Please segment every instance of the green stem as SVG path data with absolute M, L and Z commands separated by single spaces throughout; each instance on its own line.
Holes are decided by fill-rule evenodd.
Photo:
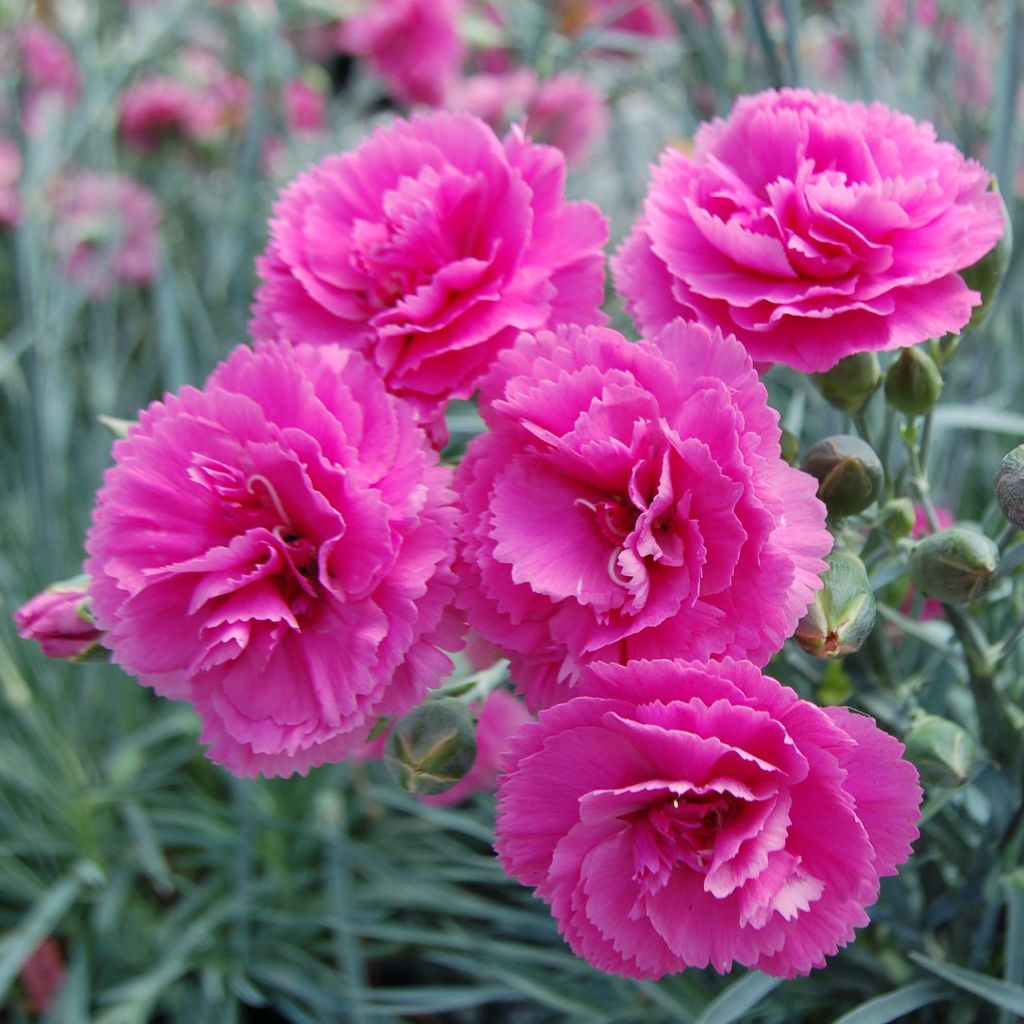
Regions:
M 970 686 L 974 700 L 982 740 L 987 749 L 997 760 L 1012 749 L 1013 739 L 1012 731 L 1003 702 L 995 683 L 996 653 L 999 649 L 993 647 L 977 622 L 957 606 L 943 605 L 945 615 L 951 624 L 964 651 Z
M 1011 523 L 1009 523 L 1003 528 L 996 542 L 1001 556 L 1004 554 L 1018 533 L 1018 527 Z

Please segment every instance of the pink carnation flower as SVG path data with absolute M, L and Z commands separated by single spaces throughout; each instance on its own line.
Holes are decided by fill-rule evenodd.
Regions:
M 515 348 L 504 353 L 482 385 L 483 415 L 492 432 L 473 439 L 455 476 L 462 501 L 459 603 L 472 626 L 511 657 L 511 676 L 535 708 L 566 699 L 581 666 L 591 662 L 674 656 L 702 659 L 734 656 L 764 664 L 793 631 L 817 588 L 832 542 L 813 479 L 782 461 L 777 417 L 743 347 L 733 338 L 679 320 L 650 342 L 630 343 L 613 330 L 572 328 L 523 337 Z
M 668 148 L 657 166 L 642 217 L 612 263 L 616 283 L 641 329 L 651 332 L 679 315 L 735 333 L 758 363 L 782 362 L 802 371 L 825 371 L 850 353 L 902 347 L 962 329 L 981 298 L 958 275 L 994 247 L 1003 229 L 999 197 L 988 191 L 989 173 L 947 143 L 937 142 L 933 128 L 877 104 L 869 106 L 803 90 L 784 89 L 739 99 L 727 121 L 715 120 L 698 130 L 693 156 Z
M 153 153 L 165 142 L 187 142 L 191 140 L 200 100 L 195 91 L 184 83 L 174 78 L 157 76 L 137 81 L 123 91 L 119 100 L 118 121 L 118 134 L 125 143 L 142 152 Z
M 504 74 L 480 74 L 466 79 L 450 93 L 446 105 L 449 109 L 467 111 L 481 118 L 497 130 L 510 123 L 521 121 L 525 132 L 533 141 L 552 145 L 562 150 L 569 164 L 584 162 L 594 144 L 607 133 L 609 116 L 603 97 L 586 79 L 571 73 L 564 73 L 539 81 L 530 69 L 520 68 Z
M 342 49 L 367 57 L 372 70 L 387 83 L 396 99 L 406 104 L 421 103 L 433 106 L 440 105 L 450 84 L 457 75 L 465 55 L 465 48 L 458 31 L 458 20 L 463 8 L 463 0 L 369 0 L 367 12 L 345 20 L 341 28 Z
M 255 337 L 338 344 L 366 351 L 393 392 L 416 403 L 422 422 L 434 420 L 435 437 L 442 432 L 441 410 L 450 397 L 468 397 L 498 352 L 512 343 L 519 332 L 565 322 L 599 323 L 604 281 L 602 247 L 607 237 L 606 221 L 593 204 L 563 200 L 564 159 L 556 149 L 532 144 L 515 130 L 502 143 L 485 124 L 467 115 L 437 113 L 400 120 L 378 131 L 351 154 L 331 156 L 293 181 L 276 204 L 268 248 L 256 264 L 263 282 L 257 291 L 252 327 Z
M 158 235 L 161 209 L 155 197 L 145 188 L 126 176 L 85 172 L 66 176 L 57 183 L 52 196 L 52 241 L 67 277 L 93 297 L 109 294 L 117 281 L 146 285 L 155 278 L 161 263 Z
M 70 110 L 77 102 L 81 91 L 81 82 L 75 58 L 68 46 L 40 22 L 33 21 L 21 24 L 14 31 L 13 36 L 24 92 L 21 122 L 26 133 L 33 135 L 45 130 L 49 114 L 54 106 Z M 0 50 L 7 49 L 7 38 L 0 33 Z
M 675 35 L 675 25 L 668 13 L 664 10 L 658 0 L 589 0 L 555 0 L 552 6 L 555 19 L 560 30 L 570 35 L 598 28 L 653 37 L 670 37 Z
M 326 107 L 324 95 L 304 80 L 296 78 L 288 81 L 283 85 L 281 99 L 286 125 L 292 134 L 314 134 L 324 130 L 326 123 Z
M 458 646 L 458 625 L 446 612 L 451 596 L 454 519 L 449 475 L 404 406 L 386 393 L 378 376 L 359 354 L 336 348 L 267 344 L 254 351 L 242 346 L 215 371 L 202 391 L 190 388 L 149 406 L 127 438 L 114 446 L 115 462 L 100 491 L 87 544 L 94 612 L 115 662 L 166 697 L 191 701 L 200 715 L 209 756 L 237 775 L 286 775 L 344 757 L 361 746 L 377 715 L 400 715 L 415 705 L 451 665 L 436 645 Z
M 843 708 L 820 709 L 745 662 L 702 663 L 669 660 L 596 665 L 585 672 L 583 695 L 545 711 L 514 740 L 500 787 L 496 847 L 505 869 L 550 904 L 560 930 L 575 952 L 603 971 L 638 978 L 655 978 L 693 966 L 727 972 L 735 962 L 782 978 L 807 973 L 854 938 L 854 929 L 869 923 L 865 908 L 877 900 L 880 878 L 892 874 L 909 855 L 922 796 L 915 767 L 901 758 L 904 747 L 865 716 Z
M 512 741 L 523 725 L 533 718 L 520 700 L 505 690 L 498 689 L 491 692 L 480 709 L 476 732 L 477 755 L 472 768 L 454 787 L 440 794 L 420 798 L 426 803 L 445 806 L 454 806 L 463 802 L 478 790 L 493 790 L 501 765 L 503 756 L 509 750 Z

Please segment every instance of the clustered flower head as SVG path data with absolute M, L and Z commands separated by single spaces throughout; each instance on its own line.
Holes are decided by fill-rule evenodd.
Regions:
M 664 154 L 640 220 L 614 262 L 615 278 L 644 336 L 635 343 L 602 325 L 605 220 L 593 204 L 565 200 L 565 154 L 514 128 L 502 139 L 478 117 L 447 112 L 394 120 L 348 154 L 329 156 L 287 185 L 275 206 L 252 316 L 253 347 L 239 347 L 201 387 L 153 402 L 115 449 L 87 539 L 93 633 L 124 669 L 163 696 L 195 705 L 209 756 L 237 775 L 286 775 L 379 750 L 380 719 L 407 713 L 441 682 L 466 629 L 510 659 L 510 675 L 538 720 L 508 692 L 495 692 L 480 706 L 477 765 L 456 798 L 493 780 L 504 751 L 496 848 L 506 869 L 548 903 L 571 948 L 600 969 L 637 978 L 737 963 L 785 977 L 810 971 L 848 942 L 915 838 L 921 789 L 901 745 L 861 714 L 812 704 L 760 671 L 793 632 L 816 592 L 832 542 L 815 480 L 782 461 L 778 420 L 757 371 L 767 361 L 820 371 L 850 352 L 898 347 L 964 326 L 979 298 L 958 275 L 994 246 L 1003 225 L 984 171 L 901 114 L 789 89 L 740 100 L 731 116 L 701 129 L 693 156 Z M 439 27 L 461 4 L 373 4 L 345 30 L 409 103 L 449 88 L 446 74 L 424 77 L 419 46 L 455 47 Z M 107 286 L 84 210 L 110 186 L 88 178 L 70 188 L 56 242 L 71 275 L 97 294 Z M 440 463 L 447 402 L 477 392 L 487 432 L 472 440 L 455 473 Z M 123 239 L 102 254 L 122 278 L 154 273 L 153 252 L 136 233 L 154 215 L 137 196 Z M 72 605 L 49 598 L 20 612 L 26 634 L 82 643 Z M 660 35 L 660 21 L 617 24 L 616 6 L 559 4 L 559 17 Z M 297 123 L 321 123 L 317 99 L 297 86 L 289 92 Z
M 149 407 L 126 439 L 117 443 L 86 543 L 94 614 L 115 662 L 166 697 L 193 702 L 200 716 L 210 757 L 238 775 L 285 775 L 340 758 L 361 746 L 378 716 L 400 714 L 412 708 L 451 666 L 439 647 L 455 648 L 460 637 L 448 614 L 454 579 L 450 570 L 455 518 L 449 476 L 405 405 L 387 394 L 379 377 L 359 353 L 332 348 L 267 343 L 254 350 L 242 347 L 212 375 L 203 391 L 189 388 Z
M 781 460 L 778 419 L 744 349 L 734 338 L 677 320 L 650 342 L 631 343 L 612 329 L 571 327 L 524 337 L 500 358 L 481 386 L 481 405 L 490 432 L 473 439 L 457 473 L 463 509 L 460 604 L 470 624 L 512 658 L 511 675 L 535 707 L 569 697 L 581 665 L 675 655 L 703 659 L 734 656 L 762 664 L 783 645 L 817 589 L 832 542 L 814 480 Z
M 511 346 L 520 332 L 564 323 L 601 324 L 604 274 L 602 248 L 607 238 L 606 222 L 594 205 L 564 199 L 565 160 L 559 150 L 534 144 L 516 129 L 502 141 L 482 122 L 468 115 L 438 113 L 399 120 L 377 131 L 352 154 L 329 157 L 294 180 L 275 205 L 268 247 L 258 261 L 261 283 L 257 291 L 252 328 L 254 337 L 339 345 L 364 351 L 392 392 L 417 406 L 419 418 L 443 438 L 443 407 L 450 398 L 468 398 L 500 350 Z
M 871 719 L 842 708 L 820 709 L 745 662 L 640 661 L 592 666 L 585 672 L 580 695 L 541 713 L 538 723 L 524 727 L 513 744 L 500 790 L 496 847 L 506 869 L 550 904 L 564 936 L 576 952 L 604 971 L 643 978 L 709 965 L 724 973 L 736 963 L 785 978 L 806 973 L 853 938 L 854 929 L 867 923 L 865 908 L 877 900 L 880 880 L 909 856 L 922 794 L 914 767 L 902 758 L 903 746 L 876 727 Z
M 825 371 L 851 353 L 905 347 L 964 328 L 982 297 L 958 275 L 992 249 L 1004 231 L 1000 200 L 982 166 L 936 138 L 933 128 L 878 104 L 851 103 L 807 90 L 783 89 L 740 98 L 727 120 L 716 119 L 698 129 L 692 156 L 669 147 L 656 168 L 642 216 L 613 261 L 615 281 L 640 329 L 650 333 L 680 315 L 736 334 L 758 364 L 784 363 L 800 371 Z

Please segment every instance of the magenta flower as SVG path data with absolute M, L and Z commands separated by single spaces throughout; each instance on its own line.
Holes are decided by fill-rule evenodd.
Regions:
M 526 722 L 533 718 L 520 700 L 506 690 L 496 689 L 489 694 L 479 712 L 476 730 L 477 756 L 470 771 L 452 788 L 437 795 L 419 797 L 426 803 L 444 806 L 454 806 L 463 802 L 475 792 L 482 790 L 493 790 L 502 764 L 503 757 L 510 748 L 513 739 Z
M 200 716 L 209 756 L 237 775 L 286 775 L 341 758 L 361 746 L 378 715 L 403 714 L 451 667 L 438 645 L 451 649 L 459 643 L 458 625 L 450 614 L 454 520 L 449 476 L 404 405 L 387 394 L 378 376 L 359 354 L 336 348 L 266 344 L 253 351 L 242 346 L 216 370 L 202 391 L 188 388 L 148 407 L 127 438 L 114 446 L 115 462 L 100 492 L 87 542 L 94 612 L 116 663 L 164 696 L 193 702 Z
M 123 175 L 83 172 L 66 176 L 57 183 L 52 196 L 52 244 L 68 278 L 94 298 L 109 294 L 117 281 L 136 284 L 148 284 L 155 278 L 161 263 L 158 233 L 161 209 L 155 197 L 135 181 Z
M 87 580 L 83 576 L 80 581 L 69 581 L 46 589 L 21 606 L 13 615 L 20 637 L 38 642 L 44 655 L 54 658 L 73 659 L 85 656 L 103 637 L 88 609 Z
M 506 870 L 550 904 L 560 930 L 576 953 L 604 972 L 652 979 L 693 966 L 728 972 L 735 962 L 782 978 L 807 973 L 854 938 L 854 929 L 869 923 L 865 908 L 877 900 L 880 878 L 892 874 L 911 852 L 922 793 L 915 768 L 901 757 L 904 747 L 865 716 L 842 708 L 820 709 L 744 662 L 698 663 L 665 660 L 591 666 L 584 674 L 583 695 L 541 713 L 538 723 L 525 726 L 513 743 L 499 791 L 496 849 Z
M 486 125 L 471 116 L 436 113 L 398 121 L 378 131 L 351 154 L 330 157 L 293 181 L 276 204 L 268 248 L 257 264 L 263 282 L 257 291 L 252 328 L 256 337 L 343 345 L 365 351 L 392 391 L 416 404 L 422 422 L 434 421 L 435 437 L 441 432 L 440 413 L 449 397 L 468 397 L 498 352 L 512 343 L 519 332 L 565 322 L 599 323 L 604 279 L 602 248 L 607 236 L 606 222 L 594 205 L 563 200 L 564 159 L 557 150 L 532 144 L 514 130 L 502 143 Z
M 168 77 L 156 76 L 140 80 L 125 88 L 119 99 L 118 120 L 118 134 L 126 144 L 142 152 L 153 153 L 165 142 L 187 143 L 192 140 L 200 99 L 196 91 L 182 81 Z
M 81 91 L 81 82 L 75 58 L 68 46 L 39 21 L 29 21 L 17 26 L 13 33 L 13 51 L 22 80 L 23 98 L 21 121 L 24 131 L 31 136 L 44 131 L 54 109 L 70 110 L 77 102 Z M 0 51 L 8 49 L 10 37 L 0 32 Z M 13 69 L 2 68 L 9 72 Z
M 341 27 L 340 39 L 344 50 L 366 57 L 373 72 L 386 82 L 395 98 L 406 104 L 421 103 L 437 107 L 458 73 L 465 55 L 465 48 L 458 30 L 458 20 L 464 5 L 462 0 L 370 0 L 366 12 L 346 19 Z
M 933 128 L 877 104 L 867 106 L 804 90 L 784 89 L 739 99 L 727 121 L 715 120 L 698 130 L 693 156 L 668 148 L 657 165 L 641 218 L 613 261 L 614 280 L 643 331 L 652 331 L 679 316 L 735 333 L 757 363 L 781 362 L 802 371 L 825 371 L 853 352 L 900 348 L 962 328 L 981 299 L 958 275 L 994 247 L 1004 229 L 998 196 L 988 191 L 989 173 L 947 143 L 937 142 Z
M 671 37 L 675 35 L 675 26 L 670 16 L 657 0 L 630 0 L 624 4 L 621 0 L 554 0 L 552 12 L 561 31 L 573 36 L 585 30 L 603 29 L 652 37 Z
M 281 99 L 286 125 L 292 134 L 315 134 L 324 130 L 326 126 L 326 105 L 324 95 L 304 80 L 299 78 L 288 80 L 282 87 Z
M 613 330 L 572 328 L 525 337 L 502 356 L 482 384 L 482 412 L 491 432 L 473 439 L 455 476 L 462 503 L 459 604 L 473 627 L 511 658 L 511 676 L 535 708 L 567 698 L 581 666 L 591 662 L 674 656 L 701 659 L 739 656 L 763 665 L 793 631 L 817 588 L 832 543 L 814 481 L 780 459 L 780 428 L 747 354 L 736 339 L 679 321 L 650 342 L 630 343 Z

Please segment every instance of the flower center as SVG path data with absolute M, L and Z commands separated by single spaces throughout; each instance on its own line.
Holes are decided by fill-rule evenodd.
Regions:
M 600 532 L 610 542 L 618 546 L 627 538 L 634 528 L 636 515 L 634 510 L 627 508 L 622 499 L 606 499 L 594 503 L 582 498 L 575 498 L 575 504 L 589 509 Z
M 738 810 L 736 798 L 730 794 L 708 793 L 671 797 L 647 811 L 648 822 L 657 835 L 667 855 L 662 860 L 681 861 L 694 870 L 705 873 L 713 857 L 716 837 L 720 830 L 734 819 Z

